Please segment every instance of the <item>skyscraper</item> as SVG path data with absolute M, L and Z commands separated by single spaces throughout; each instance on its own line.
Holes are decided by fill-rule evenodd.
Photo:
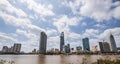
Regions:
M 60 52 L 64 51 L 63 50 L 64 42 L 64 32 L 62 32 L 60 36 Z
M 3 46 L 2 51 L 3 53 L 7 53 L 8 51 L 8 47 L 7 46 Z
M 82 38 L 83 46 L 84 51 L 90 51 L 89 40 L 88 38 L 84 38 L 83 40 Z
M 117 52 L 117 49 L 115 40 L 112 34 L 110 34 L 110 43 L 111 51 L 113 52 Z
M 21 48 L 21 44 L 15 43 L 13 47 L 13 52 L 16 53 L 20 53 Z
M 46 36 L 45 32 L 41 32 L 40 37 L 40 42 L 39 49 L 39 53 L 44 54 L 46 53 L 46 49 L 47 39 L 47 34 Z
M 110 52 L 110 48 L 109 43 L 105 42 L 99 42 L 100 50 L 102 53 L 106 53 Z
M 68 49 L 68 53 L 70 53 L 70 44 L 67 44 Z

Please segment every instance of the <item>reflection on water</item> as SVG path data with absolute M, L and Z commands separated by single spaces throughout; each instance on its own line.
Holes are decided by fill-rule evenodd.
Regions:
M 46 62 L 46 56 L 42 55 L 43 56 L 38 56 L 38 61 L 37 59 L 38 62 L 36 63 L 41 64 L 45 64 Z
M 120 59 L 120 56 L 118 55 L 0 55 L 0 59 L 3 59 L 9 61 L 15 61 L 15 64 L 82 64 L 82 61 L 83 63 L 85 59 L 85 62 L 89 62 L 87 63 L 90 64 L 97 61 L 97 59 L 103 58 L 101 59 L 107 59 L 111 60 Z

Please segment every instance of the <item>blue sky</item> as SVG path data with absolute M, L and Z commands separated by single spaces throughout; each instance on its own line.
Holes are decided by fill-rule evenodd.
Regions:
M 59 48 L 60 41 L 58 40 L 60 39 L 59 37 L 61 32 L 64 31 L 65 35 L 65 42 L 66 44 L 69 43 L 71 47 L 82 46 L 82 38 L 88 37 L 89 38 L 91 50 L 96 45 L 98 45 L 98 42 L 101 41 L 105 40 L 105 41 L 109 42 L 109 38 L 110 32 L 114 35 L 116 41 L 117 47 L 120 47 L 120 2 L 119 0 L 0 0 L 0 47 L 1 45 L 0 49 L 2 49 L 2 46 L 6 45 L 10 47 L 11 46 L 15 43 L 21 43 L 22 45 L 22 51 L 30 52 L 31 51 L 35 48 L 38 50 L 39 46 L 40 32 L 42 31 L 46 32 L 47 36 L 48 36 L 47 43 L 47 47 L 48 51 L 50 48 Z

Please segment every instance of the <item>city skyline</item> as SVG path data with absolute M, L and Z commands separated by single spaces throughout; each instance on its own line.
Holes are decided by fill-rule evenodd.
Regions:
M 116 49 L 120 47 L 116 47 L 116 43 L 113 35 L 110 33 L 109 38 L 110 42 L 108 43 L 109 42 L 104 42 L 104 39 L 103 42 L 98 42 L 99 44 L 99 50 L 95 47 L 98 45 L 94 46 L 95 48 L 96 49 L 92 50 L 90 48 L 89 38 L 87 37 L 82 39 L 83 50 L 82 47 L 77 45 L 76 48 L 75 50 L 75 48 L 71 48 L 70 45 L 71 44 L 66 43 L 68 44 L 65 44 L 64 37 L 64 32 L 61 32 L 60 37 L 60 47 L 58 50 L 56 47 L 54 51 L 54 48 L 52 48 L 48 50 L 47 49 L 47 36 L 45 32 L 41 32 L 40 34 L 39 49 L 39 50 L 34 49 L 30 52 L 28 52 L 31 53 L 31 52 L 34 53 L 46 54 L 50 52 L 53 53 L 54 52 L 58 53 L 58 51 L 61 53 L 72 53 L 72 51 L 75 52 L 76 51 L 77 52 L 81 52 L 79 51 L 84 52 L 98 52 L 98 51 L 102 53 L 106 53 L 115 52 L 115 53 L 119 52 L 119 49 Z M 6 53 L 27 53 L 25 51 L 21 51 L 21 44 L 17 43 L 14 43 L 14 46 L 9 47 L 7 46 L 3 46 L 2 50 L 0 50 L 1 52 Z
M 12 54 L 10 53 L 14 54 L 17 53 L 18 54 L 22 52 L 21 50 L 21 46 L 23 46 L 19 43 L 14 43 L 14 45 L 10 47 L 6 46 L 3 46 L 2 50 L 1 48 L 1 53 L 7 53 Z
M 71 48 L 76 48 L 76 46 L 82 46 L 83 49 L 82 40 L 83 38 L 88 37 L 89 39 L 90 48 L 91 50 L 93 46 L 99 45 L 99 43 L 97 42 L 105 41 L 109 43 L 109 38 L 110 32 L 113 34 L 116 44 L 117 47 L 120 47 L 120 12 L 119 14 L 120 6 L 120 1 L 116 0 L 73 0 L 50 0 L 52 1 L 47 0 L 43 1 L 45 0 L 17 0 L 13 1 L 5 0 L 4 1 L 0 0 L 0 47 L 1 50 L 3 46 L 7 46 L 9 47 L 13 45 L 11 44 L 17 43 L 21 43 L 22 45 L 21 51 L 30 52 L 34 49 L 35 49 L 39 50 L 40 32 L 45 32 L 48 37 L 47 38 L 47 50 L 52 48 L 56 48 L 59 49 L 60 47 L 60 36 L 61 32 L 64 32 L 65 45 L 69 43 Z

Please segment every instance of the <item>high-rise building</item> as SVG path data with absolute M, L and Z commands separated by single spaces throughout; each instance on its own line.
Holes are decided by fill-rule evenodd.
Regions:
M 64 42 L 64 32 L 62 32 L 60 36 L 60 52 L 64 51 L 63 50 Z
M 117 52 L 117 49 L 115 40 L 113 35 L 111 33 L 110 36 L 110 43 L 111 51 L 113 52 Z
M 63 52 L 66 53 L 70 53 L 70 44 L 66 44 L 68 45 L 64 45 L 63 48 Z
M 3 46 L 2 51 L 3 53 L 7 53 L 8 51 L 8 47 L 7 46 Z
M 99 42 L 100 50 L 102 53 L 109 53 L 110 52 L 110 48 L 109 43 L 105 42 Z
M 70 44 L 67 44 L 68 49 L 67 50 L 68 53 L 70 53 Z
M 89 40 L 88 38 L 84 38 L 83 40 L 82 38 L 83 46 L 84 51 L 90 51 Z
M 47 41 L 47 34 L 46 36 L 45 32 L 41 32 L 40 37 L 40 42 L 39 49 L 39 53 L 44 54 L 46 53 L 46 49 Z
M 13 53 L 20 53 L 21 48 L 21 44 L 15 43 L 13 47 Z
M 117 47 L 117 51 L 120 52 L 120 47 Z

